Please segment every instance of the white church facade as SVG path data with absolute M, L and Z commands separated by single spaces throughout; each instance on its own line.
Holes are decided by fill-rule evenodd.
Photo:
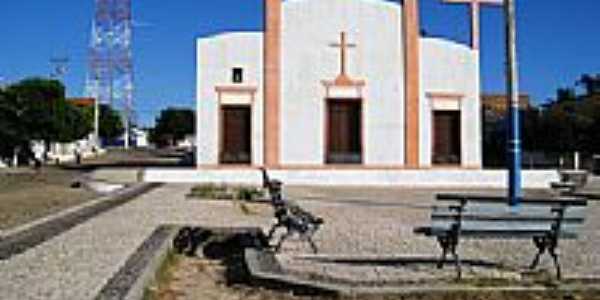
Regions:
M 478 169 L 482 167 L 481 137 L 479 49 L 448 40 L 421 36 L 418 0 L 392 1 L 379 0 L 265 0 L 265 28 L 263 32 L 227 32 L 213 36 L 199 38 L 197 42 L 197 161 L 200 168 L 236 168 L 264 166 L 275 169 L 372 169 L 376 170 L 433 169 Z

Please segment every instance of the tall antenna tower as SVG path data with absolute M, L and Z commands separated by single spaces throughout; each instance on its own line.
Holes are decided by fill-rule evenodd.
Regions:
M 133 79 L 132 50 L 132 23 L 131 0 L 95 0 L 95 13 L 92 28 L 91 39 L 89 49 L 89 62 L 86 86 L 86 94 L 96 99 L 95 128 L 96 141 L 99 141 L 99 104 L 106 104 L 121 112 L 125 130 L 124 146 L 129 149 L 129 140 L 130 126 L 133 119 L 133 92 L 134 88 Z

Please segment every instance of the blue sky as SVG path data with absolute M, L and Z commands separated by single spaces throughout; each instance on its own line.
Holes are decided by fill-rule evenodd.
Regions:
M 156 114 L 163 108 L 169 106 L 194 106 L 195 96 L 195 37 L 231 30 L 260 30 L 262 26 L 262 0 L 132 0 L 135 23 L 134 43 L 136 94 L 136 106 L 142 124 L 151 125 Z M 600 16 L 600 1 L 588 0 L 518 0 L 518 40 L 522 91 L 530 94 L 539 102 L 553 96 L 557 87 L 572 85 L 582 73 L 600 73 L 600 34 L 597 29 Z M 45 0 L 25 1 L 3 0 L 0 6 L 0 79 L 6 83 L 30 76 L 48 75 L 51 70 L 49 61 L 51 57 L 69 56 L 69 68 L 65 80 L 70 96 L 82 96 L 86 71 L 87 53 L 94 0 Z M 486 7 L 482 15 L 482 89 L 487 92 L 502 92 L 504 88 L 503 20 L 501 8 Z M 466 5 L 440 5 L 441 0 L 421 0 L 422 26 L 429 34 L 467 43 L 469 38 L 469 21 Z

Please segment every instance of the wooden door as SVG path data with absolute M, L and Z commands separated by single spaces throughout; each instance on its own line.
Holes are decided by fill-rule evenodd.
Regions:
M 328 100 L 327 147 L 326 162 L 330 164 L 360 164 L 362 161 L 362 109 L 360 100 Z
M 433 153 L 433 164 L 461 164 L 461 126 L 460 111 L 434 111 Z
M 221 156 L 220 154 L 221 163 L 226 164 L 251 164 L 251 108 L 248 106 L 224 106 L 221 113 L 222 121 L 221 137 L 222 141 Z

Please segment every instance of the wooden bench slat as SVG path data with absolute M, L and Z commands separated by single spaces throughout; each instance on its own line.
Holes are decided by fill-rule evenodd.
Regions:
M 528 231 L 544 231 L 548 232 L 552 230 L 553 223 L 549 222 L 545 223 L 510 222 L 506 222 L 498 221 L 500 222 L 477 221 L 466 221 L 461 223 L 461 231 L 478 231 L 476 230 L 484 231 L 488 230 L 493 231 L 519 231 L 523 230 Z M 455 223 L 452 221 L 436 221 L 431 223 L 433 227 L 444 228 L 449 231 Z M 567 223 L 561 225 L 561 231 L 576 231 L 583 226 L 580 224 Z
M 524 207 L 516 212 L 513 212 L 510 207 L 504 204 L 500 205 L 494 204 L 478 204 L 476 205 L 466 205 L 463 209 L 462 214 L 465 216 L 474 216 L 478 215 L 485 216 L 497 216 L 499 219 L 504 217 L 508 220 L 515 219 L 525 219 L 529 218 L 534 219 L 555 219 L 558 215 L 555 207 L 547 206 Z M 585 207 L 565 207 L 563 213 L 563 219 L 568 220 L 574 220 L 585 219 L 586 211 Z M 432 217 L 443 216 L 456 216 L 459 214 L 459 210 L 452 207 L 438 207 L 433 208 Z
M 507 222 L 516 222 L 537 223 L 541 223 L 556 222 L 557 218 L 556 216 L 548 215 L 529 216 L 515 215 L 495 215 L 477 214 L 467 213 L 462 215 L 462 220 L 467 221 L 483 221 L 498 222 L 502 221 Z M 433 221 L 449 221 L 456 220 L 459 214 L 445 213 L 435 213 L 437 214 L 432 214 L 431 219 Z M 585 218 L 581 217 L 566 217 L 562 219 L 562 223 L 571 223 L 580 224 L 585 222 Z
M 497 202 L 507 204 L 509 202 L 507 198 L 502 196 L 495 196 L 477 195 L 473 194 L 471 195 L 463 194 L 465 195 L 455 194 L 439 194 L 435 197 L 438 201 L 461 202 L 459 201 L 476 202 L 490 202 L 492 203 Z M 585 198 L 577 197 L 564 197 L 560 198 L 554 199 L 549 199 L 525 198 L 521 200 L 521 204 L 535 204 L 539 205 L 543 204 L 550 205 L 554 205 L 583 206 L 587 206 L 587 202 Z
M 543 237 L 548 234 L 548 230 L 506 230 L 508 231 L 500 230 L 465 230 L 460 232 L 461 238 L 494 239 L 531 239 L 534 237 Z M 430 236 L 448 236 L 449 232 L 448 228 L 434 227 L 422 227 L 415 229 L 414 233 Z M 559 237 L 565 239 L 575 239 L 578 237 L 578 233 L 574 231 L 561 231 Z

